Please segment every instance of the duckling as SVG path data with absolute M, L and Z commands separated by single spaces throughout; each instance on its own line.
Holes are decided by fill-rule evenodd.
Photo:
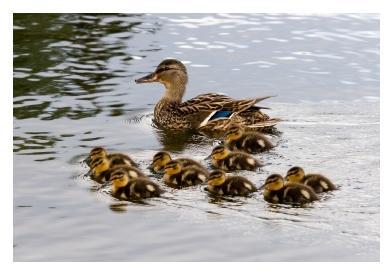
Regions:
M 290 168 L 287 173 L 287 176 L 285 177 L 286 181 L 294 182 L 303 184 L 310 187 L 317 193 L 325 192 L 329 191 L 334 190 L 336 189 L 335 185 L 327 178 L 324 176 L 320 174 L 307 174 L 306 176 L 304 170 L 300 167 L 297 166 Z
M 190 186 L 200 184 L 204 182 L 208 176 L 208 171 L 207 171 L 195 166 L 191 166 L 183 167 L 179 161 L 175 160 L 171 160 L 166 164 L 165 169 L 165 173 L 163 178 L 166 183 L 171 185 L 175 187 L 179 187 Z
M 236 151 L 229 151 L 224 145 L 220 145 L 215 147 L 212 151 L 211 155 L 212 159 L 212 165 L 217 168 L 222 169 L 226 171 L 243 170 L 249 170 L 253 171 L 263 165 L 260 161 L 256 159 L 251 155 L 244 152 Z
M 121 157 L 116 156 L 110 159 L 106 157 L 96 157 L 91 163 L 91 169 L 90 174 L 92 179 L 100 183 L 103 183 L 109 179 L 112 172 L 118 169 L 123 169 L 127 171 L 132 177 L 137 177 L 141 176 L 144 177 L 145 175 L 138 169 L 128 165 Z
M 146 177 L 131 177 L 128 172 L 124 169 L 117 169 L 110 175 L 109 181 L 112 187 L 112 194 L 117 198 L 126 200 L 131 199 L 140 199 L 154 197 L 159 197 L 163 192 L 159 186 Z
M 264 187 L 264 191 L 263 194 L 264 198 L 267 202 L 274 203 L 302 204 L 306 203 L 311 202 L 318 199 L 316 194 L 310 187 L 301 184 L 293 183 L 284 184 L 284 180 L 282 176 L 278 174 L 272 174 L 266 179 L 265 184 L 260 188 Z
M 247 179 L 243 177 L 239 176 L 230 176 L 226 177 L 225 172 L 221 170 L 216 170 L 211 172 L 208 178 L 207 183 L 208 183 L 207 190 L 212 193 L 220 195 L 227 195 L 246 196 L 251 193 L 257 191 L 257 188 Z
M 273 147 L 273 145 L 266 136 L 258 132 L 254 131 L 245 131 L 241 126 L 237 125 L 233 125 L 227 130 L 226 134 L 226 138 L 224 142 L 230 150 L 241 150 L 248 153 L 257 153 L 262 152 L 269 149 Z
M 150 166 L 151 170 L 156 173 L 162 173 L 167 163 L 172 160 L 172 159 L 169 153 L 164 151 L 163 151 L 156 153 L 153 158 L 152 164 Z M 179 161 L 183 168 L 184 167 L 191 166 L 195 166 L 201 169 L 206 171 L 206 168 L 196 161 L 188 158 L 178 158 L 173 160 Z
M 89 156 L 85 161 L 90 167 L 91 162 L 97 158 L 100 157 L 106 157 L 109 159 L 115 158 L 119 158 L 122 159 L 123 163 L 127 164 L 130 166 L 134 167 L 138 167 L 138 165 L 128 156 L 124 154 L 120 153 L 111 153 L 109 154 L 107 150 L 105 148 L 101 147 L 96 147 L 91 150 Z

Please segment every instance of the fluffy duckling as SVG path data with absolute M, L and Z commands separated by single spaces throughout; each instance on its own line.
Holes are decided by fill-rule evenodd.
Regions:
M 251 193 L 257 191 L 257 188 L 247 179 L 243 177 L 239 176 L 226 176 L 224 171 L 220 170 L 216 170 L 211 172 L 208 178 L 207 183 L 208 183 L 207 190 L 212 193 L 220 195 L 229 195 L 242 196 L 246 196 Z
M 153 172 L 158 173 L 163 173 L 163 169 L 164 170 L 167 163 L 172 160 L 172 159 L 169 153 L 164 151 L 160 151 L 162 152 L 159 152 L 154 155 L 152 163 L 150 167 Z M 178 158 L 173 160 L 179 161 L 183 168 L 184 167 L 191 166 L 195 166 L 201 169 L 206 171 L 206 168 L 204 167 L 198 162 L 194 160 L 187 158 Z
M 230 150 L 240 150 L 251 154 L 256 153 L 262 152 L 269 149 L 273 147 L 273 145 L 266 136 L 258 132 L 254 131 L 245 131 L 241 126 L 237 125 L 233 125 L 227 130 L 226 134 L 226 138 L 224 142 Z
M 207 171 L 195 166 L 191 166 L 183 167 L 179 161 L 175 160 L 171 160 L 166 164 L 165 169 L 165 173 L 163 177 L 165 183 L 169 184 L 175 187 L 179 187 L 190 186 L 199 184 L 204 183 L 208 175 L 208 171 Z
M 229 151 L 224 145 L 219 145 L 213 149 L 211 154 L 212 160 L 212 165 L 217 168 L 222 169 L 226 171 L 243 170 L 249 170 L 253 171 L 262 166 L 262 163 L 249 154 L 244 152 L 234 151 Z
M 100 183 L 103 183 L 109 180 L 111 174 L 117 169 L 123 169 L 129 173 L 132 177 L 136 177 L 145 176 L 140 170 L 134 167 L 130 166 L 120 157 L 114 157 L 110 159 L 106 157 L 96 157 L 91 163 L 91 167 L 90 174 L 92 179 Z
M 318 174 L 307 174 L 306 176 L 304 170 L 300 167 L 296 166 L 289 169 L 285 178 L 287 182 L 291 182 L 300 183 L 306 185 L 310 187 L 317 193 L 325 192 L 329 191 L 334 190 L 336 189 L 335 185 L 327 178 L 325 176 Z
M 114 158 L 121 159 L 123 163 L 133 167 L 138 167 L 138 165 L 127 155 L 120 153 L 108 153 L 108 152 L 105 148 L 101 147 L 96 147 L 91 150 L 89 155 L 87 159 L 85 161 L 89 167 L 92 162 L 93 161 L 97 158 L 102 157 L 106 157 L 110 159 Z
M 281 175 L 277 174 L 272 174 L 266 179 L 265 184 L 260 188 L 264 187 L 264 191 L 263 194 L 264 198 L 267 202 L 274 203 L 304 204 L 318 199 L 318 198 L 314 191 L 309 187 L 301 184 L 293 183 L 284 184 L 284 179 Z
M 124 169 L 117 169 L 110 175 L 109 181 L 112 187 L 112 194 L 117 198 L 126 200 L 131 199 L 140 199 L 154 197 L 159 197 L 163 192 L 158 185 L 153 182 L 149 179 L 145 177 L 131 177 L 129 173 Z

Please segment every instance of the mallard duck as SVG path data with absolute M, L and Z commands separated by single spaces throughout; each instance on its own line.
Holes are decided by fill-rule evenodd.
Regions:
M 120 153 L 108 153 L 108 152 L 105 148 L 101 147 L 94 147 L 90 152 L 89 156 L 85 159 L 85 163 L 90 167 L 91 162 L 97 158 L 102 157 L 107 157 L 109 160 L 115 158 L 117 162 L 121 162 L 122 164 L 126 164 L 133 167 L 138 167 L 138 166 L 128 155 Z
M 278 123 L 280 119 L 270 119 L 269 116 L 261 112 L 260 107 L 254 105 L 270 96 L 265 97 L 237 100 L 221 94 L 213 93 L 202 94 L 185 102 L 182 102 L 188 80 L 187 70 L 183 63 L 174 59 L 165 59 L 157 67 L 155 71 L 134 81 L 137 83 L 144 83 L 159 82 L 165 86 L 165 93 L 155 107 L 154 112 L 154 121 L 156 125 L 166 129 L 192 129 L 209 134 L 224 133 L 231 123 L 235 123 L 250 129 L 262 129 L 271 127 Z
M 215 170 L 209 174 L 207 181 L 208 184 L 207 189 L 210 193 L 221 195 L 245 196 L 253 192 L 257 191 L 257 188 L 247 179 L 241 176 L 226 176 L 224 171 L 220 170 Z
M 329 191 L 334 190 L 336 189 L 335 185 L 326 177 L 320 174 L 307 174 L 306 176 L 304 170 L 300 167 L 296 166 L 289 169 L 285 178 L 287 182 L 293 182 L 300 183 L 306 185 L 310 187 L 317 193 L 325 192 Z
M 96 157 L 91 163 L 91 169 L 89 173 L 92 179 L 100 183 L 103 183 L 107 181 L 114 170 L 119 169 L 123 169 L 127 171 L 132 177 L 136 177 L 145 176 L 140 170 L 125 163 L 121 157 L 114 157 L 110 159 L 107 157 Z
M 131 177 L 128 172 L 124 169 L 116 169 L 111 175 L 109 179 L 112 189 L 112 194 L 117 198 L 126 200 L 131 199 L 140 199 L 144 198 L 157 197 L 161 195 L 162 191 L 159 186 L 146 177 Z
M 264 188 L 263 196 L 266 201 L 272 203 L 302 204 L 308 203 L 318 199 L 316 194 L 309 186 L 301 185 L 303 184 L 291 183 L 285 184 L 284 179 L 281 175 L 277 174 L 273 174 L 266 178 L 264 185 L 260 189 Z
M 245 131 L 241 126 L 237 125 L 233 125 L 228 129 L 226 133 L 226 137 L 224 143 L 229 149 L 234 150 L 240 150 L 249 153 L 257 153 L 262 152 L 269 149 L 273 147 L 272 143 L 269 140 L 266 136 L 262 134 L 257 131 Z
M 162 173 L 167 163 L 172 160 L 172 159 L 169 153 L 164 151 L 163 151 L 156 153 L 153 158 L 152 165 L 151 163 L 150 168 L 153 172 L 158 173 Z M 194 160 L 187 158 L 178 158 L 173 160 L 179 161 L 182 166 L 182 167 L 193 166 L 199 167 L 201 169 L 206 171 L 205 167 L 204 167 L 198 162 Z
M 251 155 L 244 152 L 236 151 L 231 151 L 227 149 L 224 145 L 220 145 L 215 147 L 212 151 L 211 155 L 212 161 L 212 165 L 217 168 L 227 171 L 242 170 L 249 170 L 253 171 L 262 166 L 262 163 Z
M 207 171 L 195 166 L 191 166 L 183 167 L 180 162 L 175 160 L 171 160 L 166 164 L 165 169 L 165 173 L 163 177 L 165 183 L 170 185 L 174 187 L 179 187 L 190 186 L 204 183 L 208 175 L 208 171 Z

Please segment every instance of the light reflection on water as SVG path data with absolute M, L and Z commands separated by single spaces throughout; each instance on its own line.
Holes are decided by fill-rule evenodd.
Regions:
M 254 261 L 297 260 L 379 260 L 379 18 L 375 15 L 351 14 L 323 16 L 264 14 L 130 15 L 124 14 L 108 15 L 27 15 L 14 15 L 14 257 L 16 261 L 41 260 L 105 261 L 136 260 L 238 260 Z M 152 109 L 164 90 L 158 85 L 137 85 L 132 81 L 138 76 L 151 71 L 163 58 L 174 57 L 183 61 L 188 68 L 190 80 L 186 98 L 208 91 L 222 92 L 237 98 L 264 95 L 278 95 L 264 103 L 272 116 L 283 118 L 284 122 L 279 125 L 280 135 L 269 137 L 278 147 L 259 157 L 267 164 L 259 173 L 245 172 L 241 173 L 260 186 L 267 175 L 274 172 L 285 173 L 289 166 L 299 164 L 313 171 L 328 174 L 340 189 L 322 197 L 321 201 L 304 208 L 271 205 L 264 202 L 259 193 L 247 198 L 212 198 L 199 187 L 180 190 L 168 189 L 164 197 L 140 202 L 123 202 L 112 198 L 107 189 L 102 189 L 83 175 L 87 169 L 80 162 L 93 145 L 105 145 L 110 150 L 128 152 L 145 170 L 152 155 L 161 149 L 192 157 L 206 164 L 203 159 L 217 142 L 198 134 L 161 131 L 152 126 Z

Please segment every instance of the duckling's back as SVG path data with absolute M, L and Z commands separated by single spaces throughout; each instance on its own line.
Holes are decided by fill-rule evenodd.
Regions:
M 307 174 L 304 179 L 304 185 L 306 185 L 310 187 L 317 193 L 319 193 L 334 190 L 336 189 L 336 186 L 326 177 L 322 175 L 318 174 Z
M 311 202 L 318 199 L 317 195 L 316 194 L 313 189 L 308 186 L 300 184 L 294 183 L 290 183 L 286 185 L 285 185 L 283 189 L 283 193 L 282 200 L 283 203 L 300 204 Z
M 129 174 L 130 178 L 145 177 L 145 174 L 135 167 L 125 164 L 122 164 L 118 165 L 111 165 L 111 168 L 105 173 L 104 177 L 107 182 L 114 171 L 122 169 L 126 171 Z
M 258 160 L 249 154 L 246 153 L 241 151 L 234 151 L 229 154 L 225 160 L 225 166 L 230 170 L 255 170 L 262 165 Z
M 142 198 L 159 197 L 163 192 L 163 191 L 158 185 L 147 178 L 145 177 L 140 177 L 130 181 L 130 197 L 138 199 Z
M 175 160 L 180 162 L 183 167 L 194 166 L 195 166 L 204 170 L 205 170 L 204 166 L 202 165 L 198 162 L 192 159 L 188 158 L 179 158 L 175 159 Z
M 195 185 L 204 183 L 206 179 L 209 174 L 208 171 L 205 170 L 196 166 L 188 166 L 183 168 L 181 176 L 181 185 Z
M 251 193 L 257 191 L 257 188 L 247 179 L 243 177 L 239 176 L 231 176 L 226 179 L 226 180 L 223 186 L 223 190 L 224 194 L 246 196 Z
M 110 160 L 112 165 L 129 165 L 133 167 L 138 167 L 138 166 L 128 155 L 120 153 L 112 153 L 107 156 Z

